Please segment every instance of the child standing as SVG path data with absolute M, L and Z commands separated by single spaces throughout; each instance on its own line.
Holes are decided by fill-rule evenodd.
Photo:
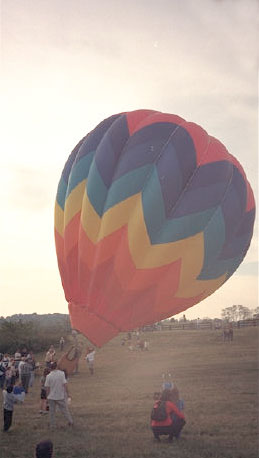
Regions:
M 94 348 L 90 347 L 88 347 L 86 358 L 85 358 L 89 368 L 90 374 L 93 375 L 94 373 L 94 364 L 95 352 Z
M 4 426 L 3 431 L 6 432 L 8 431 L 10 427 L 11 427 L 13 414 L 14 404 L 19 402 L 18 400 L 13 393 L 13 386 L 8 386 L 6 390 L 3 390 L 3 404 Z

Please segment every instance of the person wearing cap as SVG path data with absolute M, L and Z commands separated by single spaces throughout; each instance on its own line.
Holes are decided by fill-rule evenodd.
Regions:
M 50 368 L 51 371 L 46 377 L 45 385 L 47 393 L 48 405 L 49 403 L 50 426 L 51 428 L 55 426 L 55 415 L 56 407 L 58 407 L 68 421 L 68 425 L 71 426 L 73 425 L 73 420 L 68 408 L 68 406 L 65 399 L 70 397 L 68 390 L 67 381 L 64 372 L 58 369 L 56 362 L 52 362 Z

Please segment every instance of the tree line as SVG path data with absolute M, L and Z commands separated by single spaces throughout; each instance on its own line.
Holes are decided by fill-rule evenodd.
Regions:
M 259 317 L 259 307 L 254 308 L 256 309 L 251 309 L 245 306 L 241 305 L 233 305 L 231 306 L 223 309 L 221 315 L 223 320 L 236 322 L 238 321 L 250 319 L 254 318 Z
M 0 353 L 14 353 L 19 348 L 25 347 L 34 352 L 39 352 L 47 350 L 51 344 L 56 345 L 58 344 L 61 336 L 65 337 L 71 333 L 71 329 L 69 315 L 53 313 L 53 314 L 39 315 L 35 313 L 25 315 L 19 314 L 4 318 L 5 317 L 0 317 Z

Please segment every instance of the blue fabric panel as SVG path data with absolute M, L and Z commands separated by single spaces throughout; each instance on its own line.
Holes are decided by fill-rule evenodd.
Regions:
M 60 207 L 64 210 L 66 197 L 67 186 L 67 182 L 64 179 L 62 174 L 60 181 L 59 182 L 56 199 Z
M 67 198 L 73 189 L 82 181 L 88 177 L 89 170 L 94 156 L 94 151 L 86 156 L 82 157 L 80 161 L 75 163 L 72 168 L 70 174 L 67 192 L 66 198 Z
M 87 194 L 90 201 L 95 210 L 100 217 L 102 216 L 105 203 L 107 196 L 108 191 L 102 179 L 96 166 L 95 161 L 94 160 L 91 165 L 90 170 L 88 175 L 87 188 Z
M 104 209 L 104 212 L 108 210 L 111 207 L 135 194 L 139 193 L 142 189 L 146 179 L 147 179 L 153 166 L 151 165 L 146 165 L 130 172 L 123 176 L 113 183 L 109 190 L 107 198 Z
M 150 240 L 152 244 L 167 243 L 183 239 L 196 234 L 204 229 L 205 226 L 207 225 L 215 210 L 214 208 L 199 213 L 186 216 L 176 219 L 166 220 L 163 197 L 161 191 L 160 184 L 156 168 L 154 168 L 153 172 L 149 178 L 148 182 L 145 187 L 142 194 L 142 201 L 145 221 Z
M 167 243 L 187 238 L 201 232 L 208 223 L 215 210 L 214 208 L 198 213 L 170 220 L 167 220 L 165 224 L 159 234 L 152 234 L 151 239 L 152 243 L 158 244 L 159 243 Z

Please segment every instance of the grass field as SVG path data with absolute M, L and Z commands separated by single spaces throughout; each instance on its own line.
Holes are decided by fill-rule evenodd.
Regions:
M 80 373 L 69 378 L 69 386 L 72 397 L 71 410 L 75 423 L 73 430 L 66 426 L 65 418 L 57 414 L 57 428 L 53 431 L 48 430 L 48 416 L 40 416 L 38 412 L 40 392 L 38 377 L 23 406 L 15 406 L 13 425 L 9 433 L 0 433 L 0 458 L 33 458 L 35 445 L 39 440 L 50 438 L 54 444 L 54 457 L 85 458 L 126 458 L 147 457 L 165 458 L 169 457 L 186 458 L 258 458 L 258 328 L 248 328 L 235 331 L 234 342 L 223 342 L 220 331 L 164 331 L 144 334 L 150 343 L 150 351 L 130 351 L 120 343 L 122 338 L 115 339 L 97 351 L 94 376 L 90 376 L 84 360 L 80 360 Z M 162 379 L 161 374 L 170 370 L 185 402 L 186 425 L 180 440 L 171 444 L 164 442 L 154 444 L 149 424 L 150 413 L 153 403 L 153 392 L 161 389 Z

